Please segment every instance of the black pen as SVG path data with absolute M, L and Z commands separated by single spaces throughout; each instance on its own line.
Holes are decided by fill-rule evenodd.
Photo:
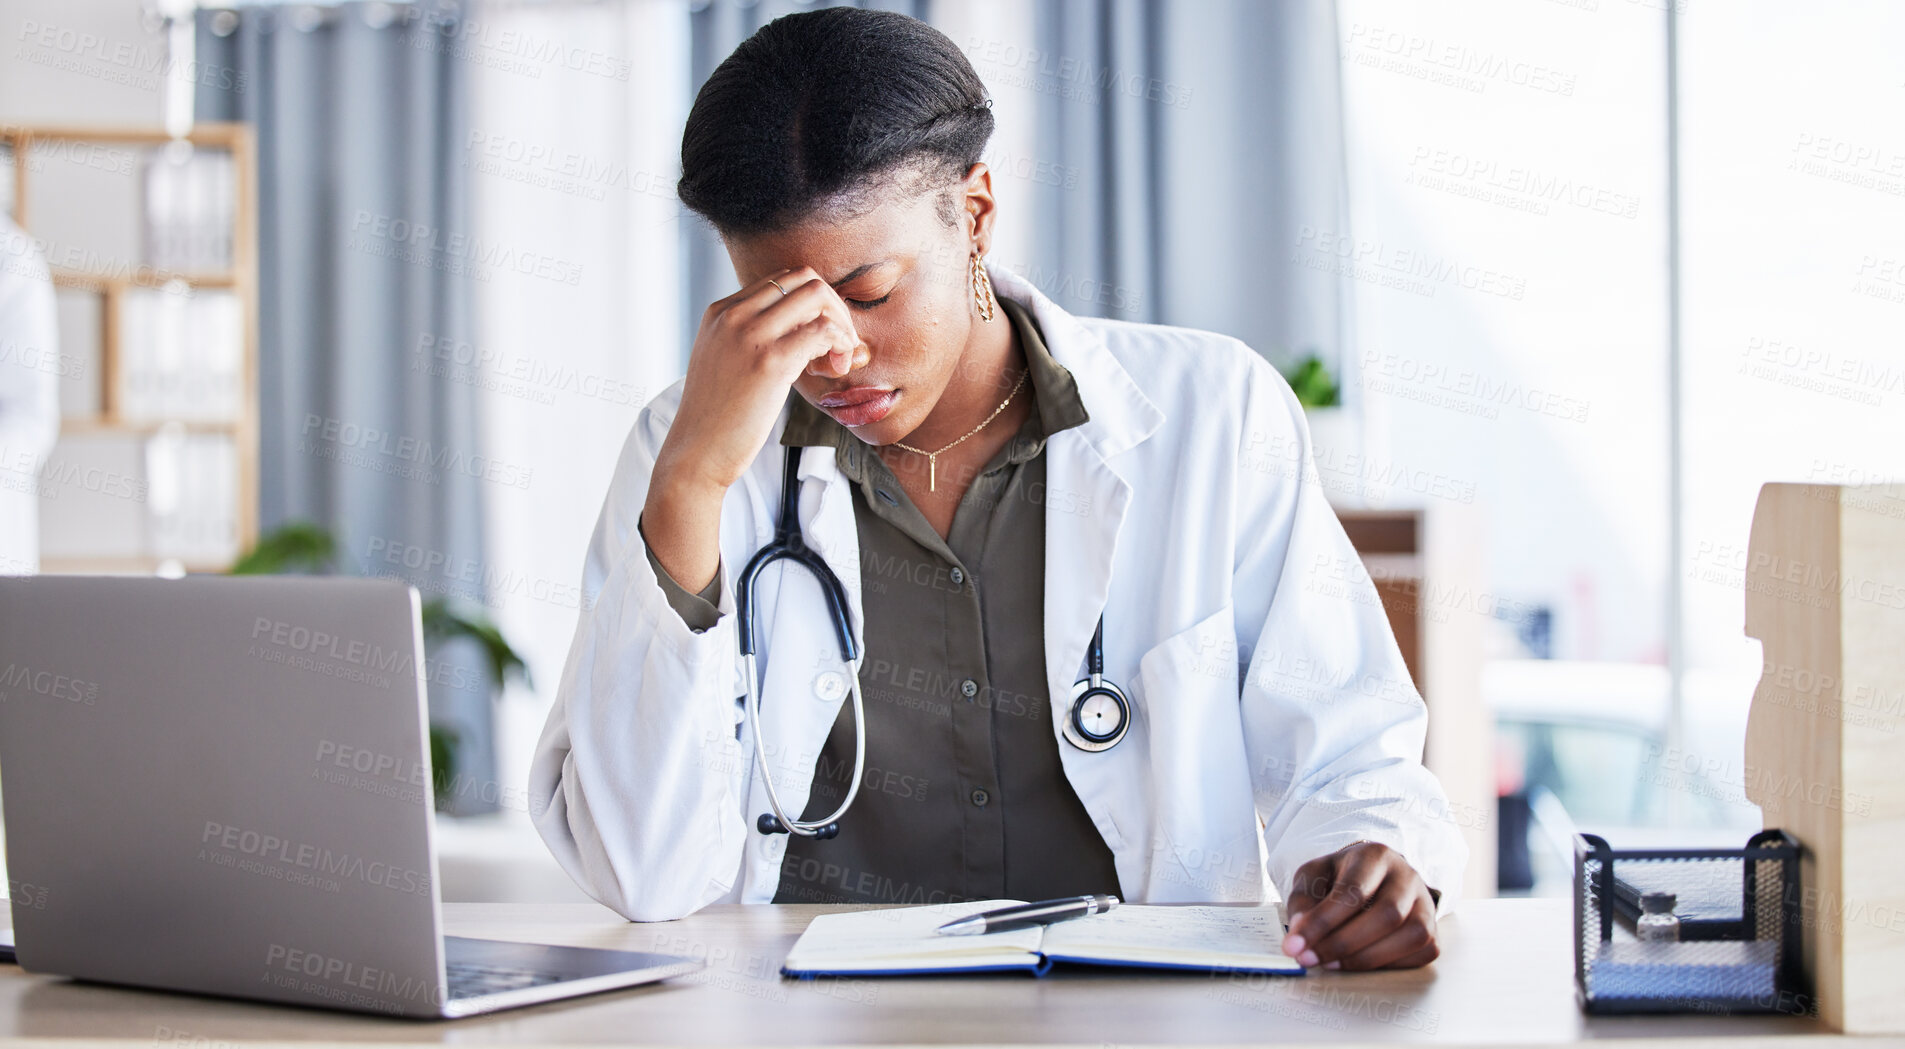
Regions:
M 1083 895 L 1017 905 L 974 914 L 941 925 L 935 931 L 942 935 L 975 935 L 1019 929 L 1037 925 L 1043 925 L 1108 912 L 1120 904 L 1119 898 L 1111 895 Z

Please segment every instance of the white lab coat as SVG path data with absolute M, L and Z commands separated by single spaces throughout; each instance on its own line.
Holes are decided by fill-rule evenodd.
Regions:
M 1073 374 L 1090 419 L 1047 442 L 1044 636 L 1053 730 L 1065 774 L 1114 856 L 1121 892 L 1130 902 L 1261 901 L 1260 818 L 1274 890 L 1287 896 L 1298 865 L 1363 838 L 1393 846 L 1441 893 L 1445 912 L 1459 889 L 1467 853 L 1438 782 L 1420 763 L 1427 721 L 1375 592 L 1314 477 L 1304 416 L 1288 386 L 1265 360 L 1234 338 L 1198 330 L 1072 316 L 1011 270 L 990 266 L 996 291 L 1030 307 L 1055 359 Z M 587 893 L 633 921 L 676 919 L 714 902 L 770 902 L 789 839 L 754 829 L 768 806 L 742 710 L 734 589 L 742 564 L 772 536 L 782 477 L 781 423 L 723 504 L 720 548 L 726 575 L 717 626 L 697 634 L 667 604 L 635 528 L 655 459 L 680 400 L 679 382 L 647 404 L 629 435 L 585 560 L 583 612 L 531 770 L 530 810 L 553 855 Z M 776 786 L 789 813 L 805 809 L 818 755 L 842 704 L 839 652 L 819 591 L 805 571 L 780 564 L 763 573 L 757 588 L 762 724 Z M 861 636 L 859 557 L 851 488 L 829 447 L 807 447 L 800 458 L 799 518 L 806 537 L 845 584 L 856 638 Z M 1105 753 L 1085 753 L 1058 736 L 1101 610 L 1107 675 L 1126 689 L 1136 713 L 1126 738 Z M 869 754 L 868 764 L 892 768 L 903 757 Z
M 48 268 L 33 240 L 0 211 L 0 575 L 33 574 L 39 564 L 39 472 L 57 437 L 59 425 L 59 376 L 62 366 L 57 337 L 55 297 Z

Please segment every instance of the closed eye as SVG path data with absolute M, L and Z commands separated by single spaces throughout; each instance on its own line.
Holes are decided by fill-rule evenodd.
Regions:
M 864 310 L 869 310 L 878 306 L 884 303 L 890 299 L 891 292 L 875 300 L 866 300 L 846 299 L 845 301 L 856 308 Z

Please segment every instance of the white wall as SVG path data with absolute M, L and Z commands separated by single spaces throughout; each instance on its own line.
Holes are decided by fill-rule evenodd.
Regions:
M 1686 546 L 1676 567 L 1687 579 L 1686 623 L 1693 664 L 1755 671 L 1759 646 L 1743 637 L 1745 552 L 1752 509 L 1761 483 L 1774 480 L 1853 484 L 1905 477 L 1905 5 L 1881 2 L 1797 6 L 1768 0 L 1691 5 L 1683 22 L 1683 155 L 1685 159 L 1685 356 L 1688 379 Z
M 1663 18 L 1651 7 L 1622 0 L 1539 3 L 1517 0 L 1342 0 L 1339 13 L 1352 193 L 1349 231 L 1323 231 L 1291 251 L 1354 269 L 1356 372 L 1349 396 L 1363 411 L 1369 461 L 1334 463 L 1339 474 L 1375 476 L 1376 502 L 1429 506 L 1474 502 L 1486 521 L 1488 593 L 1447 595 L 1432 612 L 1457 616 L 1549 604 L 1555 611 L 1555 656 L 1577 659 L 1656 662 L 1664 658 L 1664 584 L 1667 568 L 1665 95 Z
M 1340 6 L 1354 204 L 1348 245 L 1357 255 L 1361 392 L 1378 464 L 1410 468 L 1487 507 L 1495 596 L 1557 606 L 1557 654 L 1563 658 L 1655 662 L 1664 657 L 1666 573 L 1683 576 L 1689 668 L 1751 675 L 1758 653 L 1742 636 L 1745 541 L 1758 485 L 1773 479 L 1855 484 L 1905 474 L 1905 87 L 1905 7 L 1872 2 L 1817 9 L 1769 1 L 1681 6 L 1685 550 L 1667 550 L 1665 0 L 1429 0 L 1343 0 Z M 1477 289 L 1409 272 L 1449 264 L 1482 277 Z M 1553 395 L 1517 405 L 1485 394 L 1498 386 Z
M 0 112 L 0 123 L 158 124 L 161 120 L 166 66 L 163 35 L 145 25 L 139 0 L 0 0 Z
M 499 780 L 512 787 L 527 783 L 529 759 L 555 691 L 575 626 L 584 552 L 624 439 L 646 400 L 680 376 L 679 205 L 675 197 L 680 127 L 686 116 L 687 5 L 666 0 L 633 0 L 623 4 L 493 5 L 473 11 L 471 128 L 456 156 L 469 170 L 476 235 L 561 259 L 575 284 L 502 271 L 478 291 L 475 346 L 457 350 L 476 389 L 486 447 L 532 470 L 533 482 L 523 489 L 492 488 L 486 510 L 488 552 L 485 571 L 498 624 L 527 657 L 537 688 L 513 690 L 498 709 Z M 509 57 L 529 53 L 581 56 L 571 64 Z M 526 50 L 507 42 L 539 41 Z
M 1668 579 L 1682 583 L 1690 709 L 1683 751 L 1739 797 L 1741 732 L 1761 657 L 1742 629 L 1747 535 L 1759 486 L 1772 479 L 1854 484 L 1905 476 L 1905 129 L 1905 9 L 1895 4 L 1688 3 L 1684 0 L 1341 0 L 1353 198 L 1349 251 L 1355 253 L 1362 399 L 1374 462 L 1473 496 L 1488 517 L 1490 598 L 1555 606 L 1558 657 L 1657 664 L 1665 657 Z M 1665 3 L 1679 4 L 1684 545 L 1669 545 Z M 1485 391 L 1519 385 L 1554 397 L 1514 405 Z M 1478 276 L 1477 287 L 1421 275 L 1447 264 Z M 1454 614 L 1484 605 L 1451 598 L 1430 611 Z M 1436 505 L 1404 487 L 1392 499 Z

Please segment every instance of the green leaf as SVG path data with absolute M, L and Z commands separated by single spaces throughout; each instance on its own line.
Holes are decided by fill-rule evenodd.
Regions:
M 429 729 L 429 744 L 432 782 L 436 809 L 446 809 L 450 786 L 455 782 L 457 748 L 460 742 L 460 736 L 455 730 L 433 723 Z
M 1303 408 L 1331 407 L 1339 403 L 1339 388 L 1324 363 L 1316 355 L 1310 355 L 1302 360 L 1286 378 Z
M 423 604 L 422 619 L 426 638 L 437 639 L 467 638 L 476 642 L 483 650 L 493 681 L 500 686 L 512 673 L 527 687 L 530 683 L 529 673 L 525 662 L 488 618 L 479 613 L 463 612 L 443 598 L 435 598 Z
M 329 572 L 334 566 L 336 547 L 335 541 L 329 531 L 311 521 L 290 522 L 262 536 L 252 550 L 237 561 L 228 572 L 233 575 L 276 575 L 297 572 L 320 574 Z

